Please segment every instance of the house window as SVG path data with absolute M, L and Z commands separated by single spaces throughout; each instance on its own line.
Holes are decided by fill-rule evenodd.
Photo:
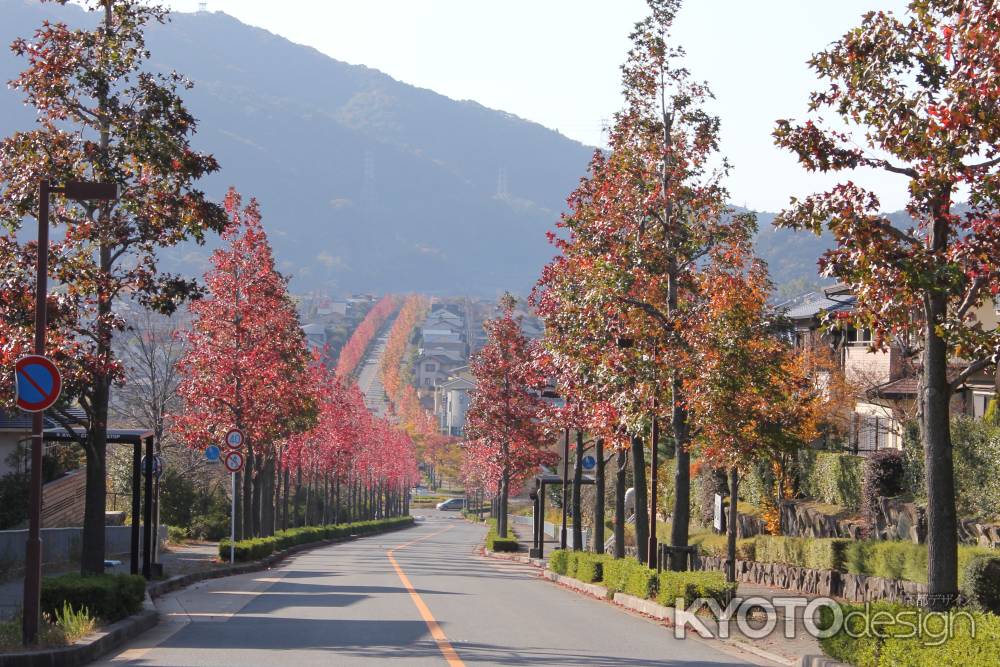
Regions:
M 424 386 L 430 387 L 433 386 L 433 379 L 431 378 L 425 378 L 424 382 Z
M 892 420 L 887 418 L 868 415 L 857 415 L 858 427 L 855 448 L 858 453 L 872 452 L 891 447 L 892 443 Z
M 436 364 L 432 363 L 426 363 L 425 366 L 425 370 L 428 372 L 433 372 L 437 370 L 437 368 Z
M 874 340 L 870 329 L 857 329 L 852 327 L 848 332 L 848 340 L 849 344 L 859 346 L 870 346 Z

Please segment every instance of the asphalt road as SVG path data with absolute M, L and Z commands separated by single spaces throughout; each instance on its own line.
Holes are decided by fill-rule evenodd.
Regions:
M 420 666 L 503 665 L 541 665 L 597 667 L 655 665 L 727 665 L 768 664 L 753 656 L 722 652 L 714 646 L 694 639 L 676 640 L 668 629 L 600 601 L 583 597 L 540 578 L 536 569 L 482 557 L 474 552 L 485 530 L 450 513 L 431 512 L 416 527 L 305 552 L 269 571 L 205 582 L 157 600 L 162 615 L 161 624 L 99 665 L 251 667 L 382 665 Z

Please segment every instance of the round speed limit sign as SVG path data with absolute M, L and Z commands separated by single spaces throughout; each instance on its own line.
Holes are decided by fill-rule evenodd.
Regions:
M 224 459 L 224 465 L 227 470 L 232 473 L 240 472 L 244 465 L 244 457 L 242 453 L 235 451 L 226 452 Z
M 228 449 L 239 449 L 243 446 L 244 440 L 244 434 L 238 429 L 233 428 L 229 430 L 225 435 L 224 442 Z

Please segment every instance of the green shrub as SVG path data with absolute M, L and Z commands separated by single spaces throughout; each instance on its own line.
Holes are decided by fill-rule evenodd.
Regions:
M 763 562 L 779 562 L 814 569 L 829 569 L 842 570 L 845 565 L 846 554 L 851 541 L 846 539 L 833 539 L 801 538 L 774 536 L 758 536 L 755 540 L 755 548 L 756 560 Z
M 175 544 L 179 544 L 190 538 L 190 535 L 188 529 L 177 526 L 168 526 L 168 541 Z
M 609 558 L 602 563 L 603 582 L 610 595 L 623 590 L 628 573 L 633 566 L 640 565 L 634 559 L 628 558 L 617 559 L 613 558 Z
M 656 571 L 649 568 L 635 560 L 635 566 L 630 566 L 626 575 L 622 592 L 639 598 L 646 599 L 655 598 L 657 589 L 657 584 L 658 580 Z
M 803 454 L 803 467 L 800 487 L 804 494 L 828 504 L 837 505 L 854 511 L 861 506 L 862 470 L 864 459 L 858 456 L 836 452 L 820 452 L 808 451 Z
M 665 571 L 658 574 L 657 594 L 656 598 L 658 603 L 664 606 L 674 607 L 678 598 L 684 598 L 684 607 L 687 608 L 696 598 L 706 598 L 714 600 L 722 606 L 727 604 L 737 588 L 738 584 L 726 582 L 724 573 L 712 571 L 697 571 L 677 572 Z
M 41 611 L 53 619 L 68 605 L 73 609 L 88 609 L 90 614 L 107 622 L 114 622 L 141 610 L 145 592 L 145 580 L 139 575 L 113 574 L 93 575 L 68 574 L 60 576 L 43 578 L 41 600 Z
M 988 521 L 1000 518 L 1000 428 L 982 419 L 960 416 L 952 419 L 951 430 L 954 458 L 954 468 L 956 491 L 956 506 L 960 516 L 977 518 Z
M 972 606 L 980 610 L 1000 614 L 1000 558 L 981 554 L 972 558 L 964 569 L 963 593 Z
M 262 559 L 274 553 L 282 551 L 294 546 L 330 539 L 369 534 L 390 528 L 414 523 L 412 517 L 395 517 L 386 519 L 320 526 L 307 526 L 280 531 L 269 537 L 262 537 L 236 541 L 234 548 L 234 559 L 239 562 L 244 562 Z M 229 560 L 230 540 L 224 539 L 219 542 L 219 555 L 222 560 Z
M 495 519 L 488 519 L 489 529 L 485 540 L 486 548 L 491 551 L 498 552 L 517 552 L 519 549 L 519 543 L 516 537 L 514 537 L 510 533 L 508 537 L 502 538 L 498 536 Z
M 707 556 L 726 558 L 728 554 L 727 536 L 723 534 L 719 535 L 711 534 L 703 536 L 693 537 L 691 543 L 699 547 L 700 553 Z M 756 537 L 737 539 L 736 551 L 737 559 L 749 561 L 756 560 Z
M 548 560 L 548 568 L 557 574 L 567 576 L 570 551 L 559 549 L 550 553 Z
M 1000 667 L 1000 654 L 996 649 L 1000 636 L 1000 617 L 978 612 L 955 611 L 950 621 L 952 632 L 947 635 L 939 631 L 944 629 L 942 619 L 922 619 L 923 610 L 889 603 L 875 603 L 867 607 L 859 605 L 844 605 L 843 609 L 847 623 L 837 634 L 820 640 L 820 645 L 826 654 L 840 661 L 860 667 L 896 667 L 905 665 L 919 667 Z M 875 633 L 867 619 L 878 613 L 881 620 L 892 617 L 896 620 L 887 624 L 880 623 Z M 821 626 L 826 626 L 832 617 L 830 610 L 823 607 Z
M 876 518 L 878 498 L 896 496 L 904 492 L 905 480 L 904 457 L 902 450 L 890 449 L 875 451 L 866 458 L 863 467 L 862 494 L 862 512 L 870 528 L 874 526 Z
M 576 563 L 575 577 L 580 580 L 587 583 L 592 583 L 602 581 L 603 569 L 603 563 L 606 558 L 604 555 L 595 554 L 587 552 L 577 552 Z
M 927 547 L 909 542 L 897 541 L 858 541 L 849 543 L 846 552 L 845 568 L 850 573 L 913 581 L 919 583 L 927 583 Z M 1000 553 L 989 548 L 960 545 L 958 551 L 960 586 L 964 581 L 964 576 L 970 562 L 978 556 L 999 557 Z

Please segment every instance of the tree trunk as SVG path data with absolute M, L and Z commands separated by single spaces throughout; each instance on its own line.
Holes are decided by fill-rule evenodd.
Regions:
M 927 299 L 928 306 L 927 321 L 924 332 L 923 373 L 920 389 L 921 430 L 924 443 L 927 496 L 928 593 L 931 607 L 936 610 L 946 609 L 954 604 L 957 593 L 957 523 L 952 442 L 950 435 L 950 388 L 947 376 L 947 349 L 944 341 L 937 335 L 936 326 L 944 317 L 947 305 L 945 296 L 932 296 Z
M 86 449 L 86 474 L 85 501 L 80 568 L 81 574 L 100 574 L 104 572 L 105 549 L 106 469 L 106 430 L 95 428 L 88 433 L 88 445 Z M 135 482 L 142 483 L 141 478 Z
M 263 455 L 256 457 L 254 469 L 254 476 L 252 490 L 252 514 L 253 536 L 258 537 L 262 535 L 261 509 L 262 501 L 262 486 L 264 483 L 264 477 L 263 470 L 264 460 Z
M 501 479 L 499 500 L 498 504 L 497 529 L 498 535 L 503 538 L 507 537 L 507 515 L 510 474 L 509 468 L 505 465 Z
M 683 547 L 688 545 L 690 516 L 690 455 L 687 449 L 689 438 L 689 427 L 681 383 L 680 375 L 675 372 L 672 387 L 673 408 L 671 421 L 675 444 L 675 457 L 676 466 L 674 482 L 674 501 L 671 530 L 671 544 L 675 547 Z M 670 570 L 685 569 L 675 560 L 671 565 Z M 675 553 L 674 559 L 682 558 Z
M 243 525 L 243 534 L 244 538 L 250 538 L 255 536 L 253 529 L 253 473 L 255 461 L 254 462 L 253 448 L 247 444 L 247 449 L 244 468 L 242 513 Z
M 298 466 L 296 474 L 296 483 L 293 504 L 293 509 L 294 513 L 293 522 L 295 527 L 302 525 L 300 521 L 300 512 L 301 484 L 302 481 L 301 466 Z
M 603 447 L 603 439 L 597 439 L 595 446 L 595 451 L 597 466 L 595 472 L 595 487 L 596 491 L 594 521 L 594 551 L 599 554 L 604 554 L 605 530 L 605 467 Z
M 578 551 L 583 549 L 582 528 L 581 503 L 582 469 L 582 461 L 584 453 L 584 433 L 580 430 L 576 430 L 576 445 L 572 493 L 573 537 L 573 550 Z
M 727 555 L 728 559 L 726 569 L 726 578 L 728 582 L 735 582 L 736 547 L 738 522 L 738 493 L 739 475 L 738 471 L 735 467 L 730 470 L 730 499 L 729 512 L 727 526 Z
M 627 454 L 624 450 L 619 449 L 616 456 L 615 501 L 614 546 L 614 557 L 618 559 L 623 558 L 625 554 L 625 524 L 626 520 L 625 509 L 625 481 L 627 461 Z
M 340 482 L 340 477 L 339 473 L 335 473 L 334 482 L 334 523 L 337 524 L 341 523 L 341 505 Z
M 645 461 L 643 441 L 640 436 L 633 436 L 631 448 L 634 480 L 635 502 L 635 523 L 637 558 L 641 563 L 648 563 L 647 552 L 649 536 L 648 493 L 647 495 Z
M 273 453 L 268 456 L 263 465 L 261 485 L 262 485 L 261 498 L 261 533 L 264 537 L 274 535 L 275 482 L 275 468 L 274 455 Z
M 282 511 L 281 526 L 282 530 L 287 530 L 288 528 L 289 493 L 290 477 L 290 471 L 286 464 L 283 467 L 283 498 Z

